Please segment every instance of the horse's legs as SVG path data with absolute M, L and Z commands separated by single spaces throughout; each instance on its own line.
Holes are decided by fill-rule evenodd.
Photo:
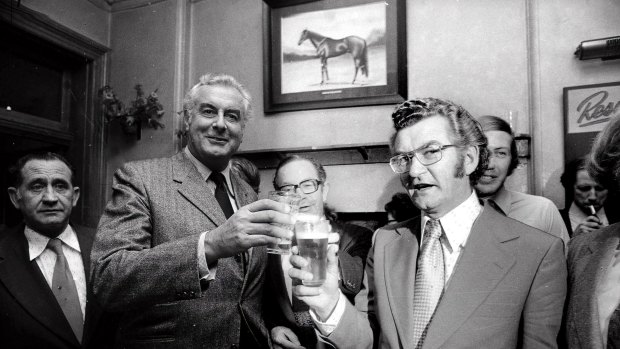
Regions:
M 327 58 L 323 57 L 321 59 L 321 85 L 325 83 L 326 80 L 329 80 L 327 69 Z

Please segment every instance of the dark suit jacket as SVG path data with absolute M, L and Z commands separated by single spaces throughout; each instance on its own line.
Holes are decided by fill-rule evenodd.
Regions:
M 566 291 L 566 266 L 563 242 L 558 238 L 504 216 L 487 205 L 476 220 L 428 330 L 423 348 L 555 348 Z M 407 221 L 377 230 L 367 261 L 363 290 L 357 295 L 355 307 L 347 302 L 344 314 L 335 330 L 326 339 L 341 348 L 412 348 L 413 308 L 413 294 L 420 233 L 420 216 Z
M 330 221 L 333 232 L 338 232 L 340 236 L 338 257 L 341 278 L 340 289 L 347 298 L 352 301 L 361 288 L 366 257 L 371 246 L 372 230 L 356 225 L 343 223 L 336 221 Z M 270 322 L 269 327 L 284 326 L 293 330 L 306 348 L 311 349 L 316 345 L 316 336 L 313 328 L 303 329 L 297 324 L 291 304 L 289 300 L 285 284 L 283 271 L 281 265 L 279 255 L 269 255 L 269 290 L 265 296 L 270 309 L 273 309 L 268 316 Z
M 94 297 L 88 287 L 84 331 L 82 345 L 77 341 L 73 332 L 44 277 L 35 261 L 29 262 L 28 244 L 24 234 L 24 224 L 1 233 L 0 242 L 0 345 L 4 348 L 100 348 L 111 347 L 115 330 L 112 318 L 104 316 Z M 90 253 L 95 231 L 74 227 L 81 250 L 87 281 L 89 272 Z
M 211 348 L 230 348 L 240 342 L 241 321 L 245 322 L 255 342 L 251 345 L 257 348 L 268 347 L 268 333 L 263 318 L 262 297 L 267 260 L 266 247 L 253 248 L 246 275 L 235 257 L 223 258 L 218 261 L 215 280 L 200 283 L 197 248 L 200 234 L 220 226 L 227 220 L 217 201 L 190 160 L 182 152 L 170 158 L 146 160 L 126 164 L 114 174 L 113 198 L 108 204 L 100 221 L 92 255 L 92 280 L 94 292 L 105 309 L 120 313 L 119 344 L 126 347 Z M 236 200 L 240 207 L 256 201 L 256 194 L 249 185 L 230 173 Z
M 564 326 L 568 348 L 599 349 L 604 349 L 600 329 L 597 294 L 600 283 L 605 276 L 612 257 L 620 241 L 620 222 L 587 234 L 581 234 L 570 241 L 568 257 L 569 289 L 568 302 Z

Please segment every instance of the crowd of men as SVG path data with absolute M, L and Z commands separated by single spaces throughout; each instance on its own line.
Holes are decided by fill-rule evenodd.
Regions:
M 267 244 L 293 237 L 283 226 L 295 223 L 289 205 L 257 197 L 260 180 L 256 168 L 235 156 L 251 114 L 251 97 L 243 85 L 229 75 L 206 75 L 185 94 L 183 122 L 189 139 L 186 149 L 171 157 L 126 163 L 114 173 L 112 193 L 96 231 L 70 223 L 71 212 L 80 196 L 71 164 L 57 153 L 30 154 L 22 158 L 9 170 L 12 180 L 8 191 L 12 204 L 23 213 L 23 223 L 0 234 L 0 346 L 8 348 L 527 348 L 620 348 L 620 224 L 609 225 L 603 206 L 607 192 L 618 192 L 620 183 L 620 118 L 613 119 L 599 135 L 587 159 L 562 181 L 574 191 L 573 203 L 561 214 L 549 199 L 508 190 L 504 183 L 517 166 L 516 144 L 509 124 L 494 116 L 473 117 L 461 106 L 440 98 L 411 99 L 397 106 L 392 116 L 394 131 L 390 164 L 414 205 L 412 218 L 397 219 L 407 213 L 394 214 L 394 221 L 376 231 L 339 221 L 326 203 L 329 185 L 324 167 L 313 159 L 297 156 L 283 158 L 274 173 L 273 188 L 300 194 L 300 212 L 329 220 L 331 228 L 327 278 L 320 288 L 302 285 L 313 276 L 302 269 L 307 262 L 298 255 L 273 255 L 266 252 Z

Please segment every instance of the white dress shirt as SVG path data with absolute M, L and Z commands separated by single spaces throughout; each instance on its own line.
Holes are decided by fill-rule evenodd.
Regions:
M 66 228 L 57 238 L 62 241 L 62 248 L 77 289 L 78 296 L 82 312 L 83 320 L 85 316 L 86 298 L 86 283 L 85 272 L 79 243 L 75 231 L 68 225 Z M 53 275 L 57 257 L 56 253 L 47 248 L 50 238 L 35 231 L 26 226 L 24 233 L 28 243 L 30 261 L 35 260 L 45 279 L 50 288 L 52 287 Z
M 440 239 L 444 256 L 445 278 L 445 284 L 447 285 L 459 259 L 460 255 L 464 248 L 471 231 L 472 226 L 482 210 L 482 207 L 475 192 L 472 190 L 472 194 L 462 203 L 439 219 L 444 233 L 442 235 Z M 310 314 L 321 334 L 327 336 L 335 329 L 345 310 L 346 297 L 340 292 L 339 300 L 334 310 L 328 319 L 324 322 L 320 321 L 315 312 L 310 309 Z M 425 224 L 430 218 L 424 215 L 421 221 L 421 232 L 423 232 Z M 420 246 L 422 245 L 423 235 L 421 233 Z M 413 289 L 411 295 L 413 298 Z

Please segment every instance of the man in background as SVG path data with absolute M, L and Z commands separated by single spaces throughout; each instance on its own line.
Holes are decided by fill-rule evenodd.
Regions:
M 569 287 L 568 304 L 564 322 L 566 338 L 569 349 L 613 349 L 620 348 L 620 222 L 604 228 L 576 236 L 571 240 L 568 257 Z M 620 118 L 614 117 L 601 132 L 594 142 L 587 166 L 588 171 L 592 179 L 617 193 L 620 185 Z
M 329 185 L 324 167 L 314 159 L 293 155 L 282 160 L 277 167 L 274 177 L 273 184 L 275 189 L 298 193 L 302 198 L 300 204 L 300 213 L 329 220 L 332 228 L 332 232 L 339 233 L 339 251 L 338 255 L 339 263 L 340 289 L 347 298 L 352 302 L 361 288 L 366 257 L 371 244 L 372 231 L 363 227 L 338 221 L 332 211 L 327 207 L 326 202 L 329 189 Z M 289 348 L 293 345 L 301 345 L 308 349 L 314 348 L 323 344 L 318 342 L 308 310 L 308 306 L 291 294 L 292 287 L 291 278 L 287 275 L 290 268 L 289 255 L 274 255 L 269 257 L 275 259 L 270 265 L 270 271 L 274 281 L 271 294 L 283 314 L 283 318 L 279 320 L 278 326 L 274 327 L 271 332 L 274 343 L 277 347 Z
M 278 238 L 292 238 L 291 232 L 271 223 L 292 224 L 289 206 L 269 200 L 258 200 L 254 190 L 230 170 L 230 160 L 240 145 L 250 114 L 250 97 L 246 89 L 229 75 L 205 75 L 188 92 L 184 101 L 184 119 L 188 137 L 188 147 L 172 157 L 127 163 L 115 173 L 112 197 L 101 218 L 93 251 L 93 286 L 95 294 L 105 308 L 121 314 L 121 330 L 118 334 L 118 346 L 129 347 L 141 345 L 153 347 L 160 345 L 172 348 L 270 348 L 268 331 L 263 316 L 263 287 L 266 274 L 267 256 L 265 245 L 276 242 Z
M 390 160 L 390 165 L 422 213 L 420 217 L 379 229 L 373 237 L 373 245 L 368 255 L 363 288 L 356 298 L 354 307 L 339 290 L 334 270 L 336 261 L 334 248 L 329 250 L 327 279 L 321 287 L 294 286 L 293 293 L 310 306 L 313 319 L 324 339 L 342 348 L 555 348 L 566 292 L 566 267 L 562 240 L 507 217 L 488 205 L 481 206 L 473 186 L 485 171 L 488 159 L 487 140 L 478 122 L 462 107 L 442 99 L 425 98 L 407 101 L 398 106 L 392 117 L 396 131 L 391 143 L 395 155 Z M 294 268 L 288 272 L 295 280 L 308 280 L 312 276 L 300 269 L 307 262 L 297 254 L 290 258 Z
M 70 215 L 80 196 L 80 189 L 74 185 L 74 174 L 71 165 L 60 155 L 48 152 L 23 156 L 9 171 L 13 184 L 7 189 L 12 203 L 23 215 L 24 223 L 2 233 L 0 244 L 0 344 L 6 348 L 102 348 L 111 347 L 115 330 L 113 321 L 101 311 L 88 285 L 91 246 L 95 231 L 70 224 Z
M 583 233 L 587 233 L 609 225 L 607 214 L 604 206 L 608 196 L 608 190 L 604 186 L 597 182 L 591 177 L 586 169 L 585 158 L 578 158 L 568 163 L 561 177 L 561 182 L 567 191 L 568 206 L 561 212 L 567 228 L 573 237 Z
M 555 204 L 546 198 L 513 191 L 505 189 L 505 182 L 517 167 L 518 163 L 516 144 L 510 125 L 504 120 L 495 116 L 483 116 L 478 119 L 488 140 L 489 160 L 489 165 L 475 186 L 476 191 L 481 199 L 490 201 L 499 212 L 509 217 L 563 239 L 566 248 L 570 237 L 561 216 Z
M 414 205 L 410 198 L 408 194 L 404 193 L 397 193 L 392 196 L 392 200 L 385 204 L 384 208 L 388 216 L 388 224 L 405 221 L 419 215 L 420 213 L 419 209 Z

